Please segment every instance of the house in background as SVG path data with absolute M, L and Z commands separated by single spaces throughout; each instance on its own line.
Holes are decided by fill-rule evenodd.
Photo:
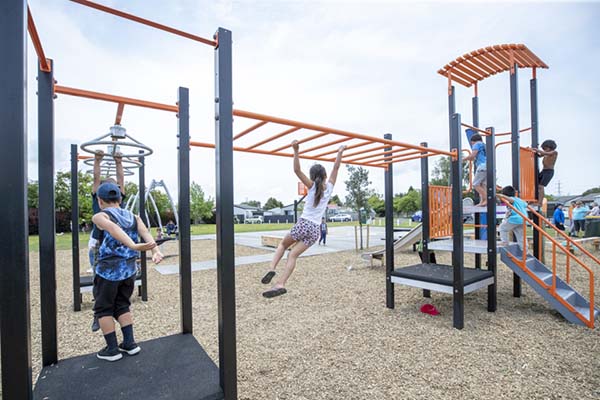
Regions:
M 243 204 L 234 205 L 234 216 L 237 220 L 238 223 L 244 223 L 246 218 L 251 218 L 257 215 L 262 215 L 262 212 L 260 208 Z

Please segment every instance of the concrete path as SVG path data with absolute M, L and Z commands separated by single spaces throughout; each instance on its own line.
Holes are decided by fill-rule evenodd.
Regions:
M 344 226 L 329 228 L 329 233 L 327 237 L 327 245 L 314 245 L 301 255 L 301 257 L 311 256 L 355 249 L 355 238 L 354 227 L 350 226 Z M 278 231 L 270 231 L 239 233 L 235 235 L 235 244 L 268 250 L 268 254 L 239 257 L 234 258 L 236 266 L 256 263 L 269 262 L 273 256 L 274 248 L 262 246 L 261 241 L 261 236 L 271 236 L 282 237 L 289 231 L 283 230 Z M 369 247 L 379 246 L 384 244 L 385 231 L 383 227 L 371 226 L 370 230 Z M 209 261 L 192 262 L 192 271 L 212 269 L 216 268 L 216 260 L 207 260 Z M 173 274 L 177 274 L 179 269 L 179 265 L 161 265 L 154 268 L 163 275 Z M 192 236 L 192 240 L 216 240 L 216 234 L 209 235 L 200 235 Z M 366 247 L 366 229 L 364 226 L 363 231 L 363 246 Z M 405 232 L 396 232 L 397 238 L 407 233 Z

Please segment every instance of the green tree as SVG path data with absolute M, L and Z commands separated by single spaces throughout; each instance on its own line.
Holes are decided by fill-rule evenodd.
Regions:
M 174 212 L 172 211 L 168 196 L 163 192 L 159 190 L 152 190 L 151 193 L 153 199 L 154 199 L 162 224 L 166 224 L 169 217 Z M 152 222 L 157 218 L 156 217 L 154 208 L 149 199 L 146 204 L 147 214 Z M 155 221 L 155 223 L 158 227 L 158 221 Z
M 593 187 L 595 188 L 591 188 L 583 192 L 582 195 L 583 196 L 594 193 L 600 193 L 600 187 Z
M 28 184 L 28 207 L 31 208 L 38 208 L 39 200 L 39 195 L 38 191 L 39 189 L 39 185 L 37 181 L 29 181 Z
M 374 194 L 374 190 L 370 189 L 371 181 L 369 181 L 369 171 L 362 167 L 358 167 L 350 165 L 345 165 L 349 174 L 349 178 L 345 182 L 348 194 L 346 197 L 346 205 L 357 211 L 358 211 L 363 207 L 367 213 L 370 209 L 368 199 Z
M 433 169 L 432 174 L 432 179 L 430 179 L 430 185 L 449 186 L 450 182 L 451 162 L 450 157 L 441 157 L 436 163 Z M 466 189 L 469 183 L 469 163 L 463 163 L 463 189 Z
M 245 201 L 245 202 L 241 204 L 243 204 L 254 207 L 261 208 L 261 202 L 256 200 L 251 200 L 249 201 Z
M 381 217 L 385 215 L 385 202 L 382 197 L 382 196 L 376 193 L 375 193 L 369 197 L 368 200 L 369 207 L 377 213 L 377 215 Z
M 282 202 L 280 201 L 279 201 L 273 197 L 271 197 L 265 202 L 264 209 L 269 210 L 275 208 L 281 208 L 284 206 Z
M 206 200 L 205 195 L 200 185 L 192 181 L 190 188 L 190 212 L 192 220 L 196 223 L 198 223 L 203 219 L 208 219 L 212 217 L 212 210 L 214 206 L 214 200 L 209 196 Z
M 401 197 L 398 202 L 398 211 L 406 215 L 410 215 L 416 211 L 421 209 L 421 195 L 420 191 L 415 190 L 411 187 L 407 193 L 407 194 Z
M 337 205 L 338 206 L 343 206 L 343 202 L 342 201 L 337 194 L 330 198 L 330 203 L 333 203 Z

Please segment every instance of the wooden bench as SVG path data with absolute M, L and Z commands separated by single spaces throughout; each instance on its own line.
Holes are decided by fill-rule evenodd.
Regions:
M 272 236 L 265 235 L 261 236 L 261 245 L 267 247 L 272 247 L 277 248 L 283 237 L 273 236 Z M 289 251 L 295 244 L 295 243 L 288 247 Z

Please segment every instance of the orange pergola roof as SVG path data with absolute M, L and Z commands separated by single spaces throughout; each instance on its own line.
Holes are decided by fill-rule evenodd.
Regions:
M 470 87 L 478 82 L 498 73 L 510 70 L 515 63 L 521 68 L 549 68 L 546 64 L 529 49 L 523 44 L 504 44 L 485 47 L 465 54 L 452 61 L 439 70 L 438 73 L 452 81 L 456 82 L 466 87 Z
M 456 157 L 456 151 L 447 151 L 405 143 L 327 127 L 242 110 L 234 109 L 233 114 L 239 120 L 245 122 L 246 127 L 238 133 L 233 136 L 234 143 L 233 150 L 264 155 L 271 155 L 285 157 L 293 157 L 291 142 L 296 139 L 300 145 L 299 157 L 305 159 L 334 163 L 339 145 L 347 145 L 342 158 L 342 163 L 371 167 L 387 168 L 390 163 L 394 163 L 439 155 Z M 189 145 L 197 147 L 214 148 L 215 144 L 191 141 Z M 268 127 L 272 128 L 270 132 L 265 135 Z

